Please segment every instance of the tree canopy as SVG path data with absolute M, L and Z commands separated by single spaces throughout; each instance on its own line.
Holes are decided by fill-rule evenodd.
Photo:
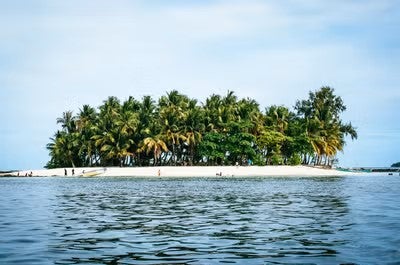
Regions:
M 393 164 L 392 163 L 391 167 L 400 167 L 400 162 L 398 162 Z
M 47 163 L 46 168 L 89 166 L 116 166 L 187 165 L 231 165 L 235 164 L 276 165 L 310 164 L 331 166 L 335 160 L 337 152 L 344 149 L 346 135 L 356 140 L 357 132 L 351 123 L 344 123 L 339 116 L 347 109 L 341 98 L 334 94 L 334 88 L 323 87 L 318 90 L 310 93 L 308 99 L 296 101 L 293 111 L 284 106 L 269 106 L 263 112 L 255 100 L 248 98 L 239 99 L 231 90 L 224 96 L 212 94 L 202 104 L 174 89 L 156 100 L 147 95 L 140 100 L 130 97 L 122 102 L 117 97 L 108 97 L 98 109 L 85 104 L 75 116 L 72 111 L 65 111 L 57 121 L 61 126 L 47 145 L 51 160 Z

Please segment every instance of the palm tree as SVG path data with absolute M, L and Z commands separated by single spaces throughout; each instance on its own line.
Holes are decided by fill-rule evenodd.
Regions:
M 237 98 L 233 91 L 228 91 L 226 96 L 222 99 L 222 114 L 221 116 L 222 120 L 222 124 L 226 125 L 230 122 L 237 120 L 238 116 L 238 109 Z
M 297 100 L 295 108 L 299 116 L 303 118 L 306 125 L 306 130 L 308 138 L 315 152 L 315 158 L 316 164 L 322 164 L 322 160 L 325 159 L 325 164 L 329 164 L 328 160 L 336 155 L 337 151 L 341 151 L 345 143 L 344 138 L 345 135 L 350 135 L 354 139 L 358 136 L 351 124 L 342 125 L 340 118 L 340 113 L 347 109 L 340 97 L 334 95 L 334 90 L 329 87 L 322 87 L 321 89 L 315 92 L 310 92 L 308 100 L 298 101 Z
M 173 90 L 165 96 L 161 97 L 159 101 L 159 115 L 161 127 L 161 134 L 164 139 L 166 139 L 167 146 L 172 149 L 172 153 L 170 158 L 175 166 L 180 158 L 179 154 L 182 154 L 181 145 L 184 138 L 182 131 L 183 120 L 185 119 L 185 112 L 187 109 L 189 100 L 187 96 L 180 94 L 175 90 Z
M 265 115 L 261 112 L 257 103 L 252 101 L 253 100 L 247 100 L 239 102 L 239 120 L 247 122 L 251 125 L 249 129 L 249 132 L 253 134 L 253 135 L 257 137 L 258 136 L 265 130 Z
M 205 112 L 205 126 L 208 132 L 215 132 L 219 131 L 221 126 L 220 126 L 222 122 L 222 103 L 221 96 L 214 94 L 209 97 L 206 100 L 205 104 L 203 104 L 203 108 Z
M 126 138 L 122 132 L 117 129 L 107 132 L 103 132 L 103 134 L 97 135 L 93 137 L 96 145 L 99 149 L 101 153 L 102 161 L 103 165 L 122 166 L 124 165 L 124 161 L 126 157 L 132 155 L 132 153 L 128 151 L 132 143 L 130 139 Z
M 78 139 L 76 134 L 70 134 L 64 131 L 58 131 L 53 138 L 51 138 L 52 142 L 47 145 L 47 148 L 50 152 L 51 157 L 54 158 L 52 162 L 56 164 L 56 166 L 67 167 L 71 167 L 69 166 L 75 167 L 77 158 L 76 154 L 78 153 L 77 149 L 78 145 Z
M 188 156 L 189 164 L 192 165 L 194 161 L 195 151 L 196 147 L 200 142 L 202 138 L 202 134 L 204 131 L 205 126 L 204 125 L 204 113 L 201 108 L 197 104 L 197 100 L 189 100 L 189 105 L 187 110 L 185 113 L 185 118 L 182 130 L 183 132 L 183 138 L 185 143 L 188 147 Z
M 96 110 L 88 105 L 83 105 L 82 110 L 81 108 L 76 120 L 76 126 L 80 136 L 79 139 L 79 156 L 83 158 L 82 165 L 85 166 L 92 166 L 93 162 L 95 150 L 96 147 L 92 138 L 94 135 L 94 126 L 97 115 Z
M 62 127 L 65 132 L 70 133 L 75 132 L 76 130 L 75 117 L 74 119 L 73 112 L 71 111 L 65 111 L 67 112 L 63 112 L 62 117 L 58 118 L 57 119 L 57 124 L 61 124 Z
M 106 131 L 110 131 L 114 128 L 115 124 L 114 120 L 116 119 L 120 112 L 121 108 L 120 102 L 118 98 L 114 97 L 109 97 L 108 99 L 103 102 L 103 103 L 104 104 L 99 107 L 100 112 L 99 113 L 99 122 L 102 126 L 101 130 Z
M 168 149 L 166 143 L 162 140 L 160 136 L 157 136 L 153 137 L 148 137 L 143 140 L 143 143 L 141 149 L 147 153 L 148 155 L 151 151 L 153 154 L 153 159 L 154 157 L 153 165 L 158 165 L 160 156 L 163 151 L 168 153 Z
M 290 116 L 290 111 L 286 108 L 287 107 L 274 105 L 267 108 L 266 109 L 266 126 L 270 128 L 283 134 L 285 133 L 288 127 Z
M 123 150 L 127 147 L 125 137 L 120 133 L 117 122 L 120 120 L 122 107 L 118 98 L 114 97 L 108 97 L 99 108 L 99 114 L 97 118 L 95 126 L 93 127 L 94 135 L 91 139 L 95 141 L 95 145 L 97 148 L 98 153 L 97 156 L 97 160 L 100 164 L 105 166 L 107 165 L 118 166 L 116 165 L 122 166 L 123 155 L 127 154 L 127 150 Z
M 267 108 L 264 115 L 260 110 L 258 103 L 252 99 L 239 99 L 231 90 L 224 96 L 213 94 L 206 99 L 205 103 L 198 105 L 197 100 L 188 97 L 174 90 L 159 98 L 158 103 L 149 96 L 144 96 L 140 102 L 130 97 L 121 104 L 117 97 L 108 97 L 98 109 L 84 105 L 75 117 L 71 111 L 64 112 L 57 122 L 61 127 L 47 145 L 51 158 L 47 167 L 73 166 L 112 165 L 129 166 L 149 164 L 152 159 L 154 165 L 177 164 L 183 162 L 191 164 L 203 163 L 212 164 L 229 164 L 249 158 L 256 159 L 256 164 L 287 163 L 295 160 L 310 163 L 312 157 L 315 164 L 330 165 L 338 152 L 343 150 L 347 135 L 356 140 L 357 132 L 351 123 L 343 123 L 339 116 L 346 108 L 341 98 L 335 95 L 333 88 L 323 87 L 321 89 L 310 93 L 308 99 L 296 102 L 295 114 L 283 106 L 272 106 Z
M 121 146 L 125 148 L 120 152 L 121 158 L 126 161 L 122 164 L 124 165 L 133 163 L 133 155 L 137 152 L 138 146 L 139 141 L 134 141 L 136 140 L 134 136 L 138 130 L 139 120 L 139 114 L 135 110 L 137 111 L 136 102 L 131 98 L 124 103 L 119 114 L 116 119 L 115 123 L 117 130 L 120 134 L 119 138 Z M 121 157 L 125 154 L 125 158 Z
M 138 123 L 136 132 L 133 136 L 133 140 L 135 144 L 138 144 L 136 147 L 136 158 L 135 156 L 136 165 L 141 166 L 143 163 L 143 152 L 140 148 L 139 144 L 146 138 L 159 133 L 160 131 L 160 123 L 156 122 L 156 118 L 158 115 L 156 108 L 155 101 L 149 96 L 144 96 L 139 104 L 138 117 Z

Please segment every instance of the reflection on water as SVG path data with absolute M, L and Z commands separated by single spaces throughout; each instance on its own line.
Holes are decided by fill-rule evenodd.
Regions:
M 366 211 L 367 206 L 361 202 L 371 190 L 362 190 L 369 186 L 359 182 L 371 179 L 350 178 L 278 178 L 230 179 L 166 179 L 98 178 L 88 179 L 80 178 L 26 179 L 9 179 L 1 182 L 3 190 L 11 196 L 7 199 L 2 198 L 0 235 L 6 235 L 8 239 L 0 239 L 0 258 L 8 264 L 183 264 L 208 264 L 231 263 L 243 264 L 288 263 L 304 264 L 375 263 L 381 260 L 378 253 L 385 254 L 388 262 L 399 261 L 400 255 L 393 246 L 383 243 L 387 241 L 399 245 L 399 237 L 391 232 L 400 230 L 400 225 L 393 218 L 377 218 L 369 216 L 371 210 L 382 217 L 388 214 L 378 208 Z M 372 234 L 368 239 L 382 248 L 376 252 L 360 254 L 362 249 L 370 244 L 363 241 L 368 230 L 381 234 Z M 391 186 L 392 190 L 381 199 L 385 203 L 400 192 Z M 391 209 L 390 216 L 399 216 L 400 212 L 396 202 Z M 21 187 L 27 191 L 34 199 L 19 191 Z M 14 208 L 8 204 L 19 202 L 23 203 Z M 15 187 L 19 186 L 17 193 L 8 192 Z M 377 222 L 372 228 L 367 226 L 372 222 Z M 384 190 L 378 190 L 377 194 L 382 195 Z M 384 231 L 380 228 L 392 225 Z M 395 185 L 399 186 L 399 182 L 394 180 Z M 14 223 L 16 217 L 22 218 Z M 22 246 L 31 246 L 22 250 Z

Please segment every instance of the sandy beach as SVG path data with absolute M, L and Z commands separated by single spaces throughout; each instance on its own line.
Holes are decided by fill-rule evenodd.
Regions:
M 104 168 L 100 167 L 82 168 L 68 168 L 46 169 L 29 170 L 17 171 L 10 174 L 13 176 L 41 176 L 45 177 L 54 176 L 65 176 L 65 169 L 67 172 L 67 176 L 73 176 L 71 171 L 74 171 L 74 176 L 82 176 L 86 173 L 95 171 L 96 176 L 118 176 L 141 177 L 216 177 L 214 176 L 229 177 L 276 176 L 339 176 L 354 175 L 354 172 L 346 172 L 333 169 L 327 169 L 305 166 L 192 166 L 178 167 L 112 167 Z

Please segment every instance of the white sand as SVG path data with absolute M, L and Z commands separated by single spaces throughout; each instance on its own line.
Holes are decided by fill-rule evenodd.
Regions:
M 304 166 L 221 166 L 215 166 L 211 167 L 205 166 L 188 166 L 184 167 L 113 167 L 106 168 L 105 172 L 97 176 L 120 176 L 143 177 L 214 177 L 221 173 L 223 177 L 230 176 L 244 177 L 259 176 L 339 176 L 354 175 L 354 172 L 345 172 L 332 169 L 326 169 Z M 32 171 L 32 176 L 64 176 L 64 168 L 59 168 L 56 169 L 27 170 L 16 172 L 12 175 L 24 176 Z M 83 171 L 88 171 L 104 168 L 97 167 L 99 168 L 74 168 L 75 176 L 80 176 Z M 67 168 L 68 176 L 72 176 L 72 168 Z

